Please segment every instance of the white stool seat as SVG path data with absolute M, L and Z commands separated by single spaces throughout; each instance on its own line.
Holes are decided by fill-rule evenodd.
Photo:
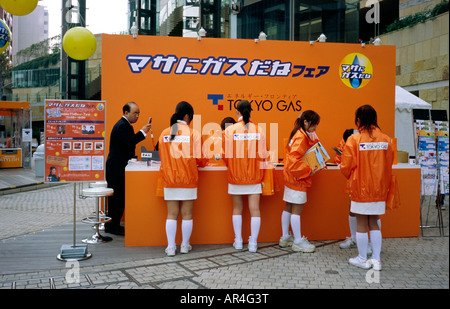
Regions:
M 97 182 L 91 183 L 89 184 L 89 188 L 95 188 L 102 187 L 106 188 L 108 185 L 106 181 L 100 181 L 102 182 Z
M 113 195 L 114 191 L 113 189 L 109 188 L 99 187 L 95 187 L 97 188 L 91 188 L 83 189 L 82 194 L 83 196 L 90 197 L 102 197 L 109 196 Z

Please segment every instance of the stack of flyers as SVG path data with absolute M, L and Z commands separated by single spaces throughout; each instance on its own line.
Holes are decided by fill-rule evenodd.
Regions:
M 318 142 L 308 150 L 302 158 L 302 161 L 306 163 L 309 166 L 315 171 L 319 170 L 325 167 L 326 167 L 326 161 L 330 159 L 330 158 L 322 144 Z
M 431 195 L 435 195 L 437 191 L 437 169 L 435 165 L 433 166 L 421 166 L 422 183 L 421 194 L 427 196 Z

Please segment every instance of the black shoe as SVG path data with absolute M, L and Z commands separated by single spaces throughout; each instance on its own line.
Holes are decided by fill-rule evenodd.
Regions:
M 115 228 L 106 226 L 105 228 L 105 232 L 111 234 L 124 236 L 125 234 L 124 228 L 120 226 Z

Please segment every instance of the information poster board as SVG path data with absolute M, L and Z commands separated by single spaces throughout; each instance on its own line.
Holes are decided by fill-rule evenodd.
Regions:
M 105 162 L 105 134 L 106 106 L 105 101 L 56 100 L 45 100 L 45 182 L 86 182 L 101 181 L 105 180 L 105 174 L 104 170 Z
M 430 120 L 416 120 L 416 128 L 418 144 L 417 148 L 418 150 L 417 159 L 418 157 L 418 163 L 421 167 L 422 182 L 421 195 L 435 195 L 437 188 L 437 164 L 435 134 L 435 124 Z
M 440 194 L 445 195 L 449 195 L 449 131 L 449 121 L 435 121 L 436 127 L 437 147 L 437 155 L 439 167 Z

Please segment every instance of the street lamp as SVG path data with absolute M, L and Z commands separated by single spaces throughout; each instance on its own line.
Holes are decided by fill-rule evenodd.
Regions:
M 135 22 L 133 22 L 133 24 L 131 28 L 130 29 L 131 34 L 132 34 L 134 39 L 136 39 L 138 34 L 138 29 Z

